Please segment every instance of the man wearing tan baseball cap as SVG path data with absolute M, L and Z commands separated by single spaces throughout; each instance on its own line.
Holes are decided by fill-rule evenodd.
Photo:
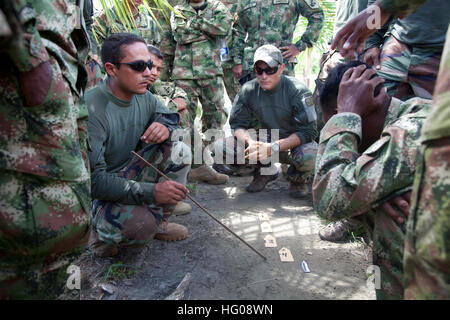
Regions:
M 315 158 L 317 151 L 317 143 L 313 141 L 317 135 L 315 110 L 311 92 L 300 80 L 282 74 L 285 67 L 281 51 L 273 45 L 263 45 L 255 51 L 253 68 L 257 78 L 248 82 L 243 86 L 234 102 L 230 118 L 230 127 L 235 130 L 235 137 L 226 140 L 225 153 L 234 152 L 236 157 L 236 142 L 245 143 L 245 160 L 257 160 L 254 172 L 254 180 L 245 188 L 249 192 L 258 192 L 263 190 L 268 182 L 275 180 L 279 174 L 267 175 L 262 174 L 261 169 L 264 165 L 260 162 L 279 152 L 279 161 L 290 165 L 286 178 L 291 182 L 290 195 L 296 198 L 303 198 L 310 194 L 310 185 L 314 172 Z M 255 120 L 257 120 L 259 129 L 277 129 L 280 137 L 276 140 L 269 137 L 265 140 L 258 141 L 248 133 L 248 129 L 255 129 Z M 237 168 L 236 164 L 227 164 L 231 168 Z

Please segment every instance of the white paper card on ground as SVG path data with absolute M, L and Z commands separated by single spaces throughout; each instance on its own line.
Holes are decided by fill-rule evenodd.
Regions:
M 280 260 L 283 262 L 294 262 L 294 259 L 292 255 L 290 250 L 288 249 L 283 247 L 283 248 L 279 250 Z
M 303 260 L 302 263 L 302 268 L 304 272 L 305 273 L 309 273 L 311 272 L 308 265 L 306 261 Z
M 269 221 L 269 215 L 267 213 L 263 212 L 262 212 L 258 214 L 258 217 L 260 221 Z
M 264 239 L 265 241 L 265 247 L 277 247 L 277 245 L 276 238 L 274 236 L 270 235 L 266 235 Z
M 265 221 L 266 222 L 261 223 L 261 229 L 263 233 L 268 233 L 272 232 L 272 230 L 271 226 L 269 222 Z

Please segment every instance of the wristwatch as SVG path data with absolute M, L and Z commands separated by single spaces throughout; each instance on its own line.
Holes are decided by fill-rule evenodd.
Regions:
M 280 151 L 280 146 L 278 142 L 275 142 L 271 143 L 271 149 L 272 153 L 276 153 Z

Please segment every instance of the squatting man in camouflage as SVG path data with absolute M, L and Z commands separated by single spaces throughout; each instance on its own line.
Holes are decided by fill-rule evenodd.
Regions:
M 107 73 L 107 79 L 86 93 L 85 98 L 89 112 L 89 139 L 92 149 L 89 153 L 91 171 L 93 203 L 92 207 L 93 229 L 91 233 L 90 246 L 96 255 L 103 257 L 117 254 L 118 246 L 143 246 L 154 238 L 168 241 L 183 240 L 187 235 L 187 228 L 167 221 L 177 203 L 185 198 L 188 191 L 184 185 L 190 166 L 190 149 L 181 142 L 170 143 L 171 132 L 179 127 L 179 114 L 169 110 L 156 98 L 147 89 L 153 63 L 145 41 L 137 35 L 126 33 L 116 33 L 106 39 L 101 50 L 102 60 Z M 130 154 L 133 149 L 174 181 L 166 181 L 151 168 Z M 184 154 L 185 159 L 174 160 L 173 154 Z
M 286 178 L 290 181 L 290 195 L 297 198 L 302 198 L 308 195 L 309 191 L 307 185 L 314 172 L 315 157 L 317 150 L 317 144 L 314 140 L 317 134 L 316 125 L 316 116 L 311 93 L 305 85 L 297 79 L 282 74 L 285 67 L 281 51 L 273 45 L 264 45 L 255 51 L 253 67 L 257 78 L 248 82 L 242 87 L 235 100 L 232 109 L 230 119 L 230 126 L 235 132 L 234 136 L 218 142 L 216 146 L 223 145 L 224 158 L 232 158 L 236 160 L 235 164 L 227 164 L 232 170 L 236 170 L 240 163 L 245 163 L 239 152 L 239 146 L 245 146 L 245 159 L 247 164 L 254 162 L 254 180 L 245 188 L 249 192 L 259 192 L 263 190 L 268 182 L 275 180 L 278 176 L 278 170 L 273 174 L 263 172 L 264 161 L 271 157 L 270 162 L 275 161 L 274 155 L 278 156 L 280 162 L 290 164 Z M 249 129 L 259 129 L 257 137 L 251 135 Z M 265 138 L 262 128 L 268 131 Z M 271 136 L 274 130 L 279 137 Z
M 313 196 L 314 208 L 319 215 L 333 221 L 353 217 L 363 222 L 373 242 L 373 264 L 381 268 L 381 289 L 376 289 L 377 299 L 402 299 L 404 290 L 402 262 L 408 212 L 397 210 L 393 214 L 385 209 L 384 202 L 411 190 L 417 161 L 420 150 L 420 133 L 430 105 L 430 100 L 414 98 L 405 102 L 389 97 L 383 85 L 384 80 L 377 76 L 375 71 L 361 62 L 355 61 L 346 64 L 340 64 L 331 71 L 321 93 L 321 105 L 326 124 L 321 132 L 313 185 Z

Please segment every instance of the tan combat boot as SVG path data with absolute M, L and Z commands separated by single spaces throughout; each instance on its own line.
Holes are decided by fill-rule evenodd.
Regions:
M 294 198 L 300 199 L 305 198 L 311 193 L 307 184 L 305 183 L 300 183 L 290 182 L 290 186 L 289 195 Z
M 174 223 L 170 223 L 165 220 L 163 220 L 160 224 L 159 226 L 160 232 L 156 233 L 155 238 L 156 239 L 164 241 L 177 241 L 182 240 L 186 238 L 188 233 L 188 229 L 185 227 L 179 224 Z
M 223 174 L 219 173 L 210 166 L 204 164 L 204 165 L 201 166 L 190 171 L 188 177 L 188 181 L 191 182 L 200 181 L 215 185 L 225 184 L 227 183 L 229 179 L 228 175 Z
M 192 208 L 188 203 L 180 201 L 176 206 L 173 212 L 173 215 L 181 215 L 188 214 L 192 209 Z
M 253 181 L 248 185 L 245 188 L 247 192 L 252 193 L 259 192 L 263 190 L 267 184 L 268 183 L 277 179 L 279 175 L 279 173 L 278 168 L 276 173 L 272 175 L 263 175 L 261 174 L 261 170 L 260 168 L 256 168 L 253 175 Z
M 107 243 L 99 239 L 98 236 L 97 232 L 93 230 L 91 230 L 89 241 L 88 245 L 91 251 L 97 256 L 102 258 L 114 256 L 118 254 L 118 249 L 116 245 Z

